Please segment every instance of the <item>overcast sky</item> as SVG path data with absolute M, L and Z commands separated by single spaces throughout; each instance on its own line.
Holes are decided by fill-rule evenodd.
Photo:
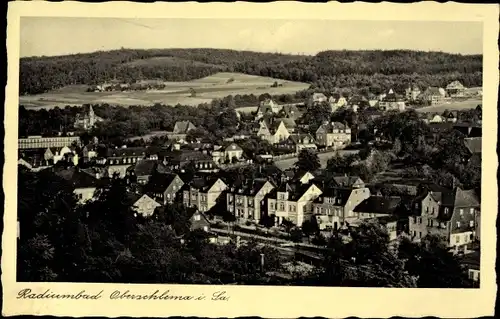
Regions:
M 482 54 L 482 24 L 478 22 L 382 21 L 294 20 L 281 20 L 177 19 L 86 18 L 44 17 L 22 17 L 20 57 L 48 55 L 58 55 L 124 48 L 222 48 L 273 52 L 314 54 L 320 51 L 350 49 L 409 49 L 427 51 L 440 51 L 467 54 Z

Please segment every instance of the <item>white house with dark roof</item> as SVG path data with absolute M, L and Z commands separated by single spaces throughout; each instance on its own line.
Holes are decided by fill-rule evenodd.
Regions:
M 466 88 L 464 86 L 461 82 L 456 80 L 448 84 L 446 88 L 446 94 L 451 97 L 464 97 L 465 95 Z
M 258 131 L 257 132 L 257 136 L 267 141 L 272 144 L 276 144 L 281 142 L 285 140 L 289 137 L 291 133 L 289 129 L 286 124 L 288 122 L 284 120 L 265 119 L 260 122 Z
M 216 202 L 219 197 L 228 187 L 222 179 L 213 177 L 214 178 L 196 178 L 184 185 L 182 190 L 183 198 L 183 204 L 188 207 L 195 207 L 202 212 L 206 212 L 216 205 Z
M 268 216 L 274 216 L 276 224 L 281 224 L 285 219 L 300 227 L 305 220 L 309 220 L 312 215 L 312 203 L 322 192 L 320 188 L 313 183 L 311 184 L 303 184 L 299 182 L 293 183 L 285 183 L 270 193 L 267 201 L 268 209 Z
M 325 94 L 321 93 L 313 93 L 308 100 L 309 104 L 317 104 L 325 102 L 329 101 Z
M 241 221 L 248 220 L 258 222 L 262 216 L 261 204 L 267 194 L 271 192 L 276 187 L 273 183 L 267 180 L 261 179 L 257 179 L 255 180 L 247 180 L 232 186 L 228 190 L 226 196 L 227 210 L 235 215 L 236 218 Z
M 261 101 L 257 110 L 255 119 L 257 120 L 267 115 L 271 115 L 276 114 L 280 111 L 281 108 L 274 100 L 270 99 L 266 99 L 262 101 Z
M 54 174 L 67 182 L 69 186 L 73 188 L 73 192 L 77 197 L 79 203 L 85 203 L 85 202 L 93 199 L 96 190 L 99 184 L 100 179 L 95 178 L 94 176 L 78 169 L 78 168 L 73 167 L 68 169 L 54 169 Z
M 231 143 L 231 144 L 227 146 L 224 150 L 224 158 L 230 160 L 228 161 L 233 161 L 233 159 L 240 160 L 243 156 L 243 150 L 239 145 L 235 143 Z
M 445 90 L 443 88 L 433 87 L 428 87 L 427 89 L 418 96 L 418 99 L 429 105 L 435 105 L 442 104 L 444 101 L 446 94 Z
M 345 147 L 351 143 L 351 129 L 346 125 L 339 122 L 334 122 L 330 123 L 326 123 L 322 125 L 317 129 L 316 134 L 316 144 L 327 147 L 332 147 L 332 146 L 336 149 L 341 149 Z

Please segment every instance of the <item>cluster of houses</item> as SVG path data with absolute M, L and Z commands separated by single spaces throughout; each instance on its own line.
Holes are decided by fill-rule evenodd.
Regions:
M 482 96 L 482 91 L 476 88 L 468 89 L 459 81 L 453 81 L 444 88 L 430 86 L 424 90 L 420 90 L 416 85 L 411 84 L 400 94 L 391 89 L 379 95 L 371 94 L 367 96 L 359 95 L 353 95 L 348 98 L 337 93 L 332 94 L 328 97 L 322 93 L 315 93 L 311 95 L 307 102 L 309 104 L 329 103 L 334 113 L 339 107 L 348 107 L 356 113 L 359 107 L 371 107 L 378 108 L 383 111 L 396 110 L 404 111 L 408 103 L 413 103 L 418 102 L 425 105 L 435 105 L 442 104 L 453 98 L 461 98 L 473 96 Z
M 384 194 L 379 185 L 368 185 L 358 176 L 335 176 L 328 178 L 320 171 L 314 172 L 282 171 L 271 165 L 260 169 L 267 170 L 255 178 L 242 177 L 223 171 L 210 173 L 200 170 L 193 174 L 188 172 L 157 154 L 148 154 L 135 151 L 135 153 L 111 152 L 107 160 L 130 161 L 123 177 L 131 188 L 124 197 L 130 199 L 130 205 L 137 213 L 147 217 L 152 215 L 158 208 L 171 203 L 181 203 L 185 206 L 196 208 L 196 221 L 205 220 L 204 228 L 211 226 L 207 216 L 227 212 L 232 213 L 238 223 L 259 223 L 265 218 L 272 220 L 272 224 L 278 226 L 288 222 L 300 227 L 307 221 L 316 223 L 320 231 L 326 234 L 346 226 L 355 226 L 365 219 L 377 219 L 387 230 L 391 241 L 403 234 L 418 242 L 428 234 L 440 234 L 450 248 L 458 249 L 471 248 L 479 239 L 480 200 L 473 190 L 466 190 L 459 188 L 447 189 L 428 183 L 402 185 L 406 190 L 403 195 Z M 92 200 L 97 188 L 112 177 L 106 170 L 97 166 L 87 168 L 59 166 L 45 170 L 67 180 L 81 203 Z

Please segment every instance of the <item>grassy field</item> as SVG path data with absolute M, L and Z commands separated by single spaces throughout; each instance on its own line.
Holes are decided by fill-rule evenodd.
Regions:
M 66 87 L 46 93 L 37 95 L 20 97 L 20 104 L 31 109 L 62 107 L 69 105 L 95 104 L 106 103 L 114 105 L 128 106 L 135 105 L 149 106 L 158 103 L 169 105 L 183 104 L 196 106 L 202 103 L 209 103 L 216 98 L 222 98 L 229 95 L 244 94 L 252 94 L 257 95 L 268 93 L 272 95 L 294 93 L 308 88 L 310 84 L 304 83 L 287 81 L 266 77 L 255 76 L 237 73 L 222 73 L 187 82 L 165 82 L 166 88 L 162 90 L 125 92 L 85 92 L 88 86 L 82 85 L 75 85 Z M 283 85 L 272 89 L 271 85 L 276 81 Z M 196 91 L 196 97 L 191 97 L 191 87 Z
M 482 99 L 475 97 L 466 100 L 460 101 L 451 101 L 443 104 L 425 107 L 420 108 L 416 109 L 417 112 L 434 113 L 441 113 L 446 110 L 452 111 L 455 110 L 462 110 L 467 109 L 476 108 L 478 104 L 482 104 Z

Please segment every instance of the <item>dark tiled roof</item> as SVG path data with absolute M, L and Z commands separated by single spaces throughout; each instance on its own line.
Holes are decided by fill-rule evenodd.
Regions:
M 198 190 L 203 192 L 208 190 L 216 183 L 219 178 L 215 177 L 196 177 L 188 184 L 192 187 Z
M 354 210 L 356 212 L 363 212 L 385 214 L 392 214 L 396 210 L 399 205 L 401 201 L 401 197 L 389 197 L 375 196 L 371 196 L 366 199 L 357 206 Z
M 149 181 L 148 186 L 148 190 L 153 192 L 156 191 L 163 192 L 173 181 L 178 175 L 173 173 L 162 173 L 160 174 L 154 174 Z
M 100 183 L 98 179 L 95 178 L 89 174 L 82 172 L 77 168 L 72 168 L 66 169 L 54 169 L 54 174 L 64 180 L 70 185 L 75 188 L 89 188 L 98 187 Z
M 472 154 L 476 154 L 481 153 L 482 149 L 482 138 L 480 137 L 475 137 L 471 138 L 466 138 L 465 137 L 464 142 L 467 148 L 471 153 Z
M 130 167 L 129 170 L 133 170 L 136 176 L 147 176 L 152 175 L 156 172 L 161 173 L 166 173 L 166 168 L 160 163 L 156 160 L 142 160 L 135 163 L 135 165 Z
M 441 193 L 442 199 L 442 206 L 459 207 L 467 207 L 474 206 L 479 207 L 480 203 L 478 198 L 474 191 L 475 190 L 463 190 L 457 187 L 452 192 Z
M 122 148 L 108 149 L 106 153 L 106 157 L 132 157 L 145 156 L 146 154 L 146 150 L 148 150 L 144 147 L 128 147 L 126 148 Z
M 311 134 L 301 133 L 303 134 L 293 134 L 289 136 L 289 138 L 293 143 L 298 144 L 305 144 L 305 140 L 308 140 L 307 143 L 308 144 L 314 143 L 314 139 Z
M 323 193 L 315 200 L 315 203 L 322 203 L 324 200 L 324 198 L 334 198 L 335 204 L 341 206 L 345 206 L 353 190 L 349 188 L 330 188 L 332 187 L 324 189 Z
M 196 127 L 189 121 L 177 121 L 174 126 L 173 133 L 180 134 L 185 134 L 191 129 L 195 129 Z
M 250 181 L 245 181 L 233 186 L 234 188 L 233 194 L 240 194 L 250 196 L 255 196 L 262 188 L 268 181 L 263 179 L 258 179 Z
M 364 184 L 364 183 L 360 178 L 359 176 L 334 176 L 333 179 L 335 182 L 337 186 L 348 187 L 352 187 L 359 179 L 360 183 Z
M 296 200 L 300 199 L 304 194 L 313 184 L 291 183 L 286 182 L 288 183 L 284 183 L 276 189 L 280 192 L 288 192 L 289 194 L 289 200 L 295 201 Z

